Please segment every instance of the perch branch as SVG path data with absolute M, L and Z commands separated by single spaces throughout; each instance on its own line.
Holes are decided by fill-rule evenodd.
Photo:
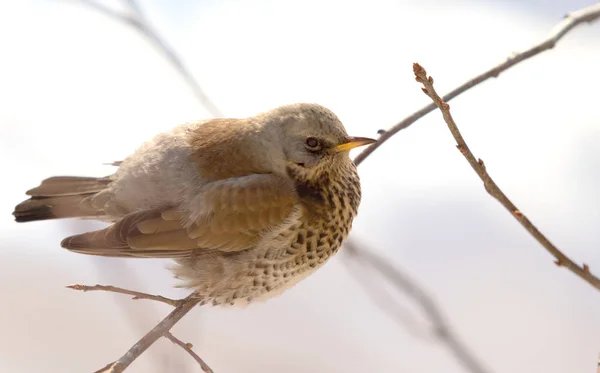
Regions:
M 487 373 L 489 372 L 452 330 L 441 310 L 423 288 L 412 279 L 395 267 L 387 260 L 382 258 L 370 251 L 362 248 L 352 240 L 348 240 L 345 244 L 345 252 L 352 258 L 358 261 L 362 264 L 370 266 L 390 282 L 398 291 L 403 293 L 414 299 L 430 322 L 433 326 L 435 332 L 435 336 L 450 350 L 457 360 L 460 363 L 469 371 L 473 373 Z
M 91 257 L 91 261 L 96 267 L 99 274 L 104 278 L 111 280 L 105 282 L 112 282 L 124 284 L 130 284 L 131 288 L 137 288 L 144 287 L 137 275 L 136 271 L 128 266 L 136 264 L 121 260 L 108 262 L 97 257 Z M 148 331 L 147 326 L 156 322 L 153 320 L 160 319 L 156 312 L 149 308 L 141 314 L 132 308 L 128 306 L 129 302 L 116 302 L 116 304 L 121 310 L 122 317 L 127 320 L 127 323 L 136 335 L 142 335 Z M 157 351 L 148 358 L 153 360 L 149 362 L 155 372 L 168 372 L 177 368 L 166 350 Z M 161 301 L 160 296 L 159 299 L 152 297 L 151 300 Z M 112 293 L 118 296 L 122 294 L 117 293 Z M 142 299 L 134 296 L 133 299 Z M 144 296 L 148 294 L 142 293 Z
M 66 287 L 71 289 L 85 292 L 90 291 L 104 291 L 134 296 L 133 297 L 134 300 L 140 299 L 144 299 L 156 301 L 164 303 L 174 307 L 176 307 L 180 304 L 182 300 L 176 300 L 157 295 L 153 295 L 149 294 L 125 289 L 113 286 L 97 285 L 91 286 L 87 285 L 75 284 Z
M 203 359 L 192 350 L 193 346 L 192 344 L 183 342 L 176 337 L 170 332 L 166 332 L 164 337 L 168 339 L 175 344 L 179 346 L 189 353 L 192 357 L 200 366 L 202 370 L 206 373 L 214 373 L 212 369 L 203 361 Z
M 515 65 L 532 57 L 542 52 L 553 48 L 567 33 L 580 24 L 593 22 L 600 18 L 600 3 L 571 12 L 559 23 L 555 26 L 547 37 L 539 43 L 520 53 L 514 55 L 483 73 L 476 76 L 442 97 L 443 101 L 447 102 L 473 87 L 493 77 L 497 77 L 501 73 Z M 408 127 L 422 117 L 431 112 L 436 108 L 436 104 L 429 104 L 401 121 L 389 129 L 380 131 L 380 135 L 377 142 L 372 144 L 359 153 L 354 160 L 356 165 L 360 164 L 372 153 L 398 132 Z
M 122 14 L 108 7 L 93 0 L 79 0 L 84 4 L 118 21 L 128 25 L 137 31 L 143 36 L 174 66 L 191 90 L 200 103 L 215 117 L 223 117 L 222 113 L 203 90 L 191 72 L 184 63 L 173 47 L 158 33 L 142 14 L 141 8 L 135 0 L 127 0 L 125 2 L 130 11 L 130 14 Z
M 425 69 L 416 62 L 413 66 L 413 70 L 417 81 L 424 86 L 423 90 L 433 101 L 442 113 L 444 119 L 457 144 L 457 148 L 466 159 L 476 173 L 483 182 L 486 191 L 506 208 L 518 222 L 552 255 L 556 258 L 555 264 L 565 267 L 590 284 L 600 291 L 600 280 L 591 273 L 588 266 L 584 263 L 581 267 L 573 261 L 548 240 L 500 189 L 487 172 L 484 162 L 480 159 L 476 159 L 463 138 L 451 114 L 449 105 L 438 95 L 433 86 L 433 78 L 427 76 Z
M 157 340 L 162 337 L 165 337 L 172 327 L 202 300 L 193 293 L 185 298 L 177 305 L 173 311 L 136 343 L 120 358 L 96 372 L 118 373 L 122 372 L 136 359 Z

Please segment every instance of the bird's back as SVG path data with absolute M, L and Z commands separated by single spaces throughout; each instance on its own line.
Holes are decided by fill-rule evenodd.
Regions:
M 205 181 L 195 165 L 189 160 L 192 149 L 187 137 L 189 125 L 183 125 L 158 135 L 141 146 L 121 163 L 115 174 L 111 177 L 113 181 L 107 189 L 99 194 L 98 198 L 107 199 L 110 203 L 118 205 L 119 211 L 126 213 L 147 209 L 184 204 L 193 198 L 195 191 L 205 183 Z

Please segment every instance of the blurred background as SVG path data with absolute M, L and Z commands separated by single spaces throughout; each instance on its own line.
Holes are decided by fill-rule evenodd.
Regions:
M 149 40 L 117 16 L 134 16 L 126 1 L 0 0 L 0 161 L 2 185 L 0 201 L 0 372 L 92 372 L 117 358 L 170 311 L 166 305 L 105 293 L 78 293 L 64 287 L 72 283 L 109 284 L 171 297 L 185 296 L 165 267 L 170 261 L 107 259 L 74 254 L 59 248 L 62 237 L 101 227 L 100 222 L 50 221 L 17 225 L 11 215 L 14 206 L 25 198 L 25 191 L 51 175 L 105 176 L 115 168 L 102 164 L 123 159 L 144 141 L 174 125 L 216 115 L 203 104 L 173 64 Z M 435 79 L 437 92 L 443 93 L 545 37 L 567 12 L 593 3 L 581 0 L 525 1 L 380 0 L 186 1 L 147 0 L 138 2 L 145 20 L 178 54 L 204 92 L 224 116 L 247 116 L 281 105 L 300 101 L 317 102 L 332 109 L 355 136 L 374 136 L 430 102 L 413 78 L 412 62 L 420 62 Z M 360 166 L 364 197 L 351 237 L 386 258 L 433 295 L 455 332 L 487 372 L 595 372 L 600 345 L 600 294 L 593 287 L 553 263 L 553 258 L 490 196 L 459 152 L 439 112 L 432 113 L 390 140 Z M 453 115 L 476 156 L 483 158 L 493 178 L 533 222 L 570 257 L 600 274 L 600 112 L 597 107 L 600 76 L 600 23 L 575 28 L 555 48 L 513 68 L 451 101 Z M 343 250 L 323 268 L 277 299 L 243 309 L 197 308 L 174 328 L 175 334 L 194 348 L 216 372 L 469 372 L 433 334 L 430 323 L 410 297 L 391 294 L 410 317 L 391 319 L 360 287 L 345 264 Z M 199 368 L 185 352 L 163 338 L 131 366 L 127 372 L 200 372 Z

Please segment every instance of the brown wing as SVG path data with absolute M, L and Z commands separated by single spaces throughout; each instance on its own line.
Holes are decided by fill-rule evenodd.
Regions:
M 228 251 L 238 251 L 247 249 L 256 244 L 262 233 L 282 223 L 293 211 L 298 202 L 294 187 L 289 180 L 269 174 L 255 174 L 247 176 L 212 182 L 204 186 L 198 193 L 198 206 L 182 206 L 178 208 L 167 208 L 147 210 L 130 213 L 105 229 L 69 237 L 61 242 L 63 247 L 73 251 L 93 255 L 120 257 L 188 257 L 197 249 Z

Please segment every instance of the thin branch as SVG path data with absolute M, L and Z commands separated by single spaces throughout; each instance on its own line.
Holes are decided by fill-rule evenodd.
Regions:
M 351 240 L 345 242 L 345 252 L 362 264 L 366 264 L 375 270 L 393 284 L 398 291 L 403 293 L 414 299 L 434 327 L 435 335 L 453 354 L 459 363 L 472 373 L 488 373 L 489 371 L 474 355 L 462 341 L 455 335 L 440 308 L 426 291 L 413 280 L 400 270 L 396 268 L 387 260 L 382 258 L 370 251 L 361 248 Z
M 92 262 L 97 268 L 99 274 L 105 278 L 112 278 L 111 282 L 126 284 L 131 284 L 133 288 L 142 287 L 135 271 L 128 267 L 130 263 L 123 261 L 111 261 L 109 265 L 107 262 L 96 257 L 93 257 Z M 147 311 L 141 314 L 126 305 L 129 303 L 121 302 L 116 302 L 117 306 L 121 309 L 123 317 L 129 321 L 128 324 L 137 335 L 143 335 L 147 330 L 147 325 L 152 324 L 157 317 L 154 312 Z M 165 372 L 173 370 L 172 362 L 167 351 L 161 351 L 156 353 L 150 358 L 154 360 L 151 363 L 154 372 Z M 154 298 L 152 295 L 149 299 L 162 302 L 163 297 Z M 132 299 L 141 299 L 138 295 Z M 112 293 L 118 297 L 119 293 Z M 184 373 L 182 369 L 178 371 Z M 149 294 L 141 293 L 145 295 Z
M 174 336 L 171 332 L 168 332 L 163 336 L 168 339 L 175 344 L 179 346 L 189 353 L 196 362 L 200 365 L 202 370 L 207 373 L 214 373 L 212 369 L 192 350 L 193 346 L 192 344 L 183 342 Z
M 149 40 L 154 47 L 174 66 L 191 89 L 198 100 L 214 117 L 223 117 L 223 114 L 203 90 L 191 72 L 184 63 L 173 47 L 170 46 L 143 16 L 140 6 L 134 1 L 130 0 L 126 1 L 132 14 L 128 15 L 122 14 L 112 9 L 93 0 L 79 0 L 84 4 L 104 14 L 128 25 L 132 27 Z
M 378 308 L 385 313 L 400 326 L 406 330 L 410 335 L 416 338 L 426 339 L 430 339 L 431 333 L 423 327 L 421 327 L 415 317 L 404 307 L 391 296 L 380 284 L 378 279 L 374 276 L 382 273 L 375 268 L 374 275 L 364 275 L 355 269 L 350 268 L 351 263 L 356 260 L 355 252 L 359 250 L 357 246 L 353 241 L 349 240 L 344 245 L 344 252 L 349 254 L 342 256 L 343 262 L 346 266 L 350 275 L 355 279 L 357 284 Z M 358 267 L 364 270 L 371 271 L 374 267 L 365 266 L 362 262 L 357 261 Z
M 94 373 L 112 373 L 121 372 L 134 360 L 159 338 L 163 336 L 185 349 L 200 365 L 203 370 L 208 373 L 214 373 L 211 369 L 192 349 L 192 345 L 184 343 L 173 335 L 169 329 L 190 310 L 182 310 L 175 316 L 173 316 L 179 308 L 185 306 L 185 302 L 192 302 L 191 308 L 201 300 L 198 298 L 193 298 L 194 294 L 185 299 L 175 300 L 159 296 L 129 290 L 113 286 L 97 285 L 92 286 L 76 284 L 68 286 L 68 288 L 81 291 L 104 291 L 128 295 L 132 295 L 134 299 L 144 299 L 156 301 L 176 307 L 176 309 L 135 345 L 119 360 L 108 364 Z M 172 325 L 165 321 L 172 319 Z M 124 359 L 126 357 L 132 361 Z M 159 337 L 154 338 L 155 334 Z
M 484 162 L 480 159 L 476 159 L 466 143 L 451 115 L 449 105 L 438 95 L 433 86 L 433 78 L 427 76 L 425 69 L 415 62 L 413 68 L 416 80 L 424 85 L 423 91 L 433 100 L 435 104 L 441 111 L 451 133 L 457 143 L 457 148 L 463 155 L 482 181 L 487 192 L 505 207 L 518 222 L 552 255 L 556 258 L 555 263 L 559 266 L 564 266 L 597 289 L 600 290 L 600 279 L 593 275 L 586 264 L 580 266 L 574 262 L 547 239 L 533 224 L 512 202 L 500 189 L 487 172 Z
M 443 96 L 443 101 L 447 102 L 473 87 L 493 77 L 497 77 L 501 73 L 515 65 L 542 52 L 553 48 L 570 30 L 583 23 L 591 23 L 600 18 L 600 3 L 569 13 L 560 23 L 555 26 L 547 37 L 539 43 L 520 53 L 515 54 L 503 62 L 480 74 Z M 365 148 L 354 160 L 356 165 L 360 164 L 373 152 L 398 132 L 408 127 L 422 117 L 431 112 L 436 108 L 436 104 L 429 104 L 398 123 L 389 129 L 380 131 L 378 141 Z
M 176 308 L 183 300 L 176 300 L 157 295 L 153 295 L 149 294 L 125 289 L 113 286 L 97 285 L 91 286 L 87 285 L 75 284 L 66 287 L 71 289 L 85 292 L 90 291 L 104 291 L 134 296 L 133 297 L 134 300 L 143 299 L 151 300 L 161 302 L 167 304 Z
M 111 369 L 115 363 L 113 362 L 109 363 L 107 365 L 100 369 L 95 371 L 94 373 L 103 373 L 110 372 L 111 370 Z
M 92 0 L 79 0 L 88 6 L 93 9 L 107 16 L 134 27 L 138 27 L 137 20 L 129 15 L 121 13 L 111 8 Z
M 144 19 L 144 16 L 140 6 L 139 5 L 136 0 L 125 0 L 126 3 L 130 10 L 135 14 L 136 14 L 137 18 L 141 20 Z
M 176 306 L 174 310 L 135 344 L 120 358 L 111 364 L 107 365 L 108 369 L 104 368 L 99 371 L 101 372 L 105 371 L 109 373 L 121 373 L 136 359 L 155 342 L 160 338 L 165 336 L 168 331 L 192 309 L 202 300 L 195 294 L 193 293 L 185 298 Z

